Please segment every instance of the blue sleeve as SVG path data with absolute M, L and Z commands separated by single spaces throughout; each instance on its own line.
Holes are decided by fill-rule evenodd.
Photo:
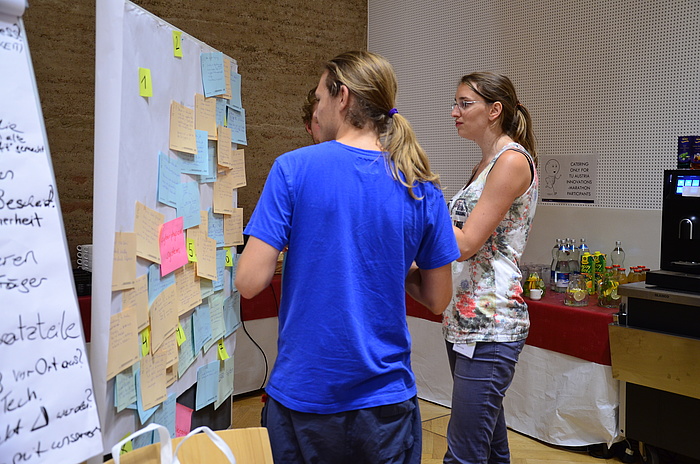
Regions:
M 276 160 L 269 174 L 259 200 L 244 232 L 247 235 L 253 236 L 281 251 L 288 244 L 292 218 L 293 206 L 290 187 L 283 168 L 278 160 Z
M 424 269 L 433 269 L 444 266 L 459 258 L 460 254 L 453 229 L 447 205 L 441 192 L 436 189 L 436 194 L 425 197 L 425 201 L 431 202 L 426 205 L 427 211 L 427 223 L 421 243 L 415 261 L 419 268 Z

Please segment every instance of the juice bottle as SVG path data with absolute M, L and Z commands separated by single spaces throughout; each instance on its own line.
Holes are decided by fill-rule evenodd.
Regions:
M 581 259 L 580 268 L 580 272 L 584 277 L 586 281 L 586 286 L 588 294 L 591 295 L 595 293 L 594 277 L 593 256 L 587 251 L 582 254 Z
M 625 268 L 619 268 L 619 281 L 620 285 L 628 283 L 628 277 Z

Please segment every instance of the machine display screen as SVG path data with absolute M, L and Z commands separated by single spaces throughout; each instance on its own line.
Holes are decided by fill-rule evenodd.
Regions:
M 684 175 L 678 175 L 676 185 L 676 194 L 684 196 L 700 196 L 700 174 L 696 175 Z

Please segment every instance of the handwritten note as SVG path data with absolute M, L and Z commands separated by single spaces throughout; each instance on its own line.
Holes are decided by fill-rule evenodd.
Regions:
M 195 94 L 195 129 L 207 132 L 209 138 L 216 140 L 216 98 L 206 98 L 201 94 Z
M 238 188 L 243 187 L 247 185 L 245 165 L 245 154 L 244 149 L 239 149 L 232 151 L 232 164 L 231 168 L 232 172 L 232 188 Z
M 102 436 L 81 325 L 80 314 L 74 291 L 73 278 L 59 206 L 59 197 L 52 170 L 35 79 L 32 71 L 28 46 L 20 17 L 0 15 L 0 163 L 0 304 L 2 311 L 0 322 L 0 461 L 10 463 L 81 462 L 102 452 Z
M 219 214 L 214 213 L 213 208 L 208 209 L 208 228 L 206 229 L 208 232 L 208 236 L 216 241 L 216 246 L 221 247 L 225 246 L 224 241 L 224 224 L 223 222 L 224 216 Z
M 212 338 L 212 333 L 209 304 L 204 300 L 201 305 L 194 310 L 192 324 L 194 344 L 194 350 L 196 354 L 203 348 L 204 344 Z
M 178 315 L 182 315 L 199 305 L 202 301 L 200 291 L 200 278 L 196 274 L 194 263 L 190 263 L 175 271 L 176 286 L 179 305 Z
M 136 234 L 127 232 L 116 232 L 115 237 L 113 259 L 112 286 L 112 291 L 115 291 L 133 288 L 136 275 Z
M 178 367 L 178 376 L 182 377 L 187 369 L 191 366 L 195 359 L 197 352 L 195 349 L 193 333 L 193 316 L 192 315 L 184 317 L 180 321 L 183 332 L 186 337 L 179 348 Z
M 148 305 L 149 307 L 148 294 L 148 276 L 145 274 L 134 280 L 134 288 L 122 291 L 122 303 L 121 307 L 122 311 L 129 309 L 134 309 L 136 313 L 137 327 L 139 331 L 143 330 L 149 324 Z
M 159 230 L 164 221 L 164 215 L 152 209 L 137 201 L 135 208 L 134 231 L 136 234 L 136 255 L 153 262 L 159 264 L 161 260 L 159 248 Z
M 241 75 L 234 71 L 232 71 L 230 76 L 231 90 L 231 96 L 230 103 L 234 108 L 242 109 L 241 94 Z
M 118 412 L 120 412 L 133 404 L 135 405 L 137 399 L 135 378 L 134 371 L 134 365 L 117 374 L 115 378 L 115 406 Z
M 216 261 L 216 241 L 211 238 L 207 237 L 199 242 L 197 249 L 198 260 L 197 267 L 197 275 L 206 279 L 213 280 L 217 280 Z
M 230 168 L 232 167 L 233 159 L 232 160 L 231 130 L 225 127 L 218 126 L 217 129 L 218 138 L 217 149 L 217 163 L 222 166 Z
M 163 291 L 154 301 L 150 308 L 152 345 L 151 350 L 154 354 L 159 349 L 161 345 L 169 335 L 174 334 L 178 324 L 178 312 L 177 295 L 175 286 L 170 286 Z
M 165 375 L 165 355 L 157 353 L 143 357 L 140 362 L 141 366 L 140 375 L 140 387 L 143 409 L 146 410 L 153 408 L 164 401 L 167 397 Z
M 180 169 L 181 172 L 187 174 L 208 175 L 209 171 L 208 162 L 208 137 L 206 131 L 199 130 L 195 130 L 197 148 L 197 152 L 193 155 L 181 152 L 175 152 L 178 157 Z
M 224 240 L 225 246 L 232 246 L 244 244 L 243 233 L 243 208 L 234 208 L 233 213 L 229 216 L 224 216 L 223 220 L 224 222 Z
M 159 161 L 158 170 L 158 176 L 157 193 L 158 201 L 169 206 L 177 207 L 177 192 L 180 181 L 180 164 L 177 159 L 173 159 L 159 151 L 158 157 Z
M 210 97 L 225 94 L 226 90 L 224 63 L 224 57 L 222 52 L 212 52 L 210 53 L 201 53 L 200 57 L 203 88 L 205 97 Z
M 224 337 L 230 336 L 241 325 L 240 306 L 240 295 L 238 292 L 234 292 L 224 300 L 224 312 L 225 332 Z
M 183 217 L 178 217 L 173 220 L 163 224 L 160 231 L 159 242 L 161 261 L 161 275 L 164 276 L 188 263 L 186 244 L 185 241 L 185 234 L 183 228 Z
M 111 379 L 120 372 L 136 363 L 139 359 L 139 341 L 136 317 L 136 312 L 132 309 L 111 315 L 110 324 L 109 345 L 107 367 L 107 380 Z
M 200 211 L 200 199 L 199 184 L 196 182 L 186 182 L 179 184 L 177 214 L 183 218 L 183 228 L 188 229 L 198 225 L 201 223 Z
M 233 193 L 232 180 L 233 180 L 230 169 L 223 169 L 219 174 L 217 181 L 214 183 L 213 198 L 213 209 L 215 213 L 227 215 L 233 214 Z
M 139 82 L 139 95 L 143 97 L 153 97 L 153 90 L 151 76 L 151 70 L 147 68 L 138 68 Z
M 194 154 L 197 152 L 195 131 L 194 110 L 172 100 L 170 110 L 170 122 L 169 149 Z
M 233 394 L 234 384 L 234 357 L 227 357 L 220 364 L 220 368 L 218 382 L 218 392 L 217 399 L 215 403 L 215 410 L 222 404 Z
M 232 106 L 227 106 L 227 127 L 231 129 L 231 139 L 233 143 L 247 145 L 246 126 L 246 122 L 245 109 L 241 108 L 239 109 Z
M 208 145 L 208 152 L 207 163 L 208 173 L 199 176 L 199 183 L 210 183 L 216 181 L 217 171 L 217 163 L 216 158 L 217 142 L 215 141 L 209 140 Z
M 197 385 L 195 399 L 196 406 L 194 410 L 199 410 L 206 406 L 215 402 L 218 396 L 218 383 L 219 361 L 214 361 L 198 368 L 197 373 Z

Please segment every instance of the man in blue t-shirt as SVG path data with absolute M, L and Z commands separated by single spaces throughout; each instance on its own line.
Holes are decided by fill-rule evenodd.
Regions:
M 250 236 L 238 265 L 235 285 L 243 297 L 252 298 L 270 284 L 279 251 L 287 247 L 279 321 L 278 355 L 266 389 L 269 399 L 263 411 L 263 425 L 268 427 L 275 463 L 420 463 L 421 427 L 415 380 L 410 363 L 411 342 L 406 320 L 405 291 L 438 315 L 446 308 L 452 294 L 451 262 L 460 257 L 447 208 L 435 175 L 407 120 L 394 109 L 397 85 L 393 69 L 383 57 L 367 52 L 348 52 L 328 62 L 315 92 L 321 143 L 284 154 L 275 160 L 259 201 L 244 233 Z

